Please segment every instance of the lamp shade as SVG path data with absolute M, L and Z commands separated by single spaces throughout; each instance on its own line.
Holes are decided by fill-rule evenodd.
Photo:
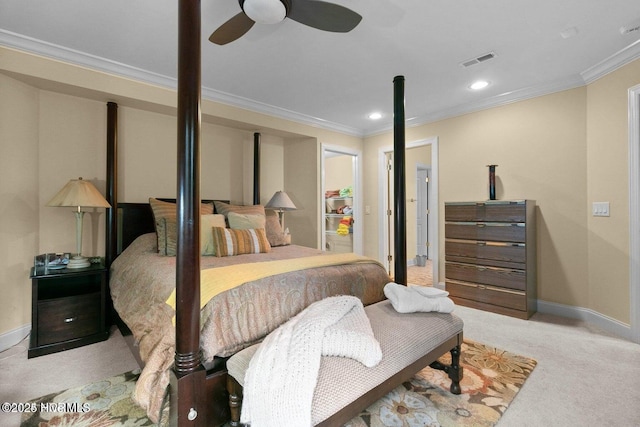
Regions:
M 295 210 L 297 209 L 295 205 L 284 191 L 277 191 L 265 206 L 265 208 L 273 209 L 283 211 Z
M 76 180 L 70 180 L 47 204 L 47 206 L 58 207 L 100 207 L 109 208 L 111 206 L 91 182 L 83 180 L 81 177 Z

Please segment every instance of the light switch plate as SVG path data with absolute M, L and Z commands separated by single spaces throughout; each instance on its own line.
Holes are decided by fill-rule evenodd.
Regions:
M 593 202 L 592 207 L 592 215 L 594 216 L 609 217 L 610 215 L 609 206 L 609 202 Z

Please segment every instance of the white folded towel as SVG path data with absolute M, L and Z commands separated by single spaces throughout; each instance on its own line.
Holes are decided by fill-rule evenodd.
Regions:
M 384 290 L 384 294 L 390 301 L 395 310 L 400 313 L 423 312 L 433 312 L 450 313 L 454 310 L 455 306 L 454 302 L 448 297 L 448 292 L 435 288 L 430 287 L 412 286 L 408 287 L 392 282 L 385 284 Z

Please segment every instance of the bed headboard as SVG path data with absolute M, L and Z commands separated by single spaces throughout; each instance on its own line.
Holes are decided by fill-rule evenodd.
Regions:
M 138 237 L 143 234 L 155 232 L 155 227 L 152 210 L 149 203 L 117 203 L 117 254 L 119 254 L 125 249 Z M 158 200 L 175 203 L 177 199 L 162 198 L 158 198 Z M 202 203 L 213 203 L 214 200 L 203 199 Z M 228 203 L 228 200 L 215 200 Z

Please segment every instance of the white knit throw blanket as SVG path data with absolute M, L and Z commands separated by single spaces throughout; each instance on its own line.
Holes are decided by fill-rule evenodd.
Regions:
M 241 422 L 256 427 L 311 426 L 311 407 L 322 355 L 351 357 L 370 367 L 377 365 L 383 356 L 378 342 L 374 337 L 369 320 L 359 299 L 351 296 L 338 296 L 324 299 L 311 305 L 267 336 L 252 358 L 244 378 L 243 399 Z

